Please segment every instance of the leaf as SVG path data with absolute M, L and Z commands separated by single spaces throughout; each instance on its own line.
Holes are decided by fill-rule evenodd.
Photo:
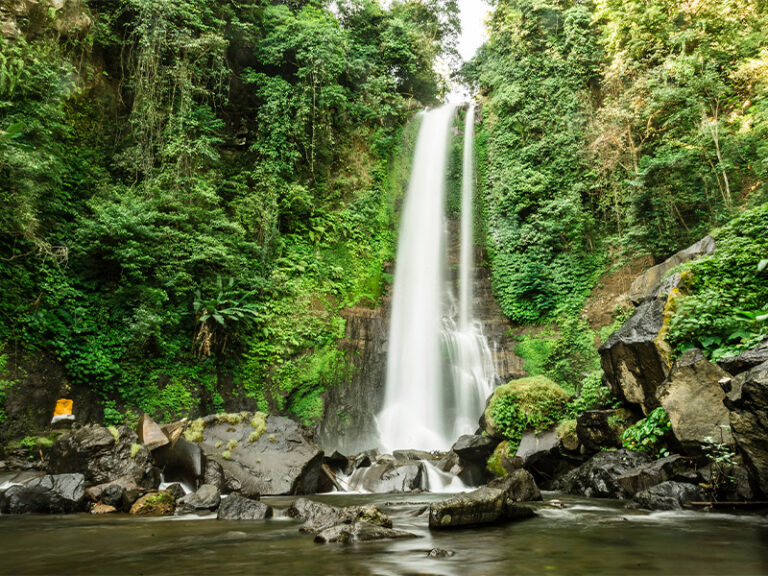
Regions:
M 758 264 L 757 268 L 758 272 L 763 272 L 768 266 L 768 259 L 762 259 Z
M 212 315 L 215 320 L 222 326 L 226 326 L 226 324 L 223 316 L 220 314 L 216 313 Z

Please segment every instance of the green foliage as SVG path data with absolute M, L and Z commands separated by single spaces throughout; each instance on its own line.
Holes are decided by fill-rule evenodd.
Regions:
M 710 476 L 709 487 L 715 500 L 726 490 L 734 485 L 735 479 L 733 473 L 736 462 L 737 455 L 727 443 L 723 442 L 722 437 L 718 440 L 710 437 L 709 436 L 701 446 L 704 454 L 707 460 L 710 471 Z
M 5 378 L 4 375 L 6 369 L 8 357 L 7 354 L 0 353 L 0 425 L 6 420 L 6 413 L 4 407 L 8 391 L 14 386 L 14 382 Z
M 765 316 L 768 312 L 768 277 L 759 270 L 759 263 L 768 251 L 768 238 L 765 233 L 768 228 L 768 204 L 764 204 L 741 214 L 716 233 L 717 249 L 713 255 L 683 266 L 688 280 L 676 301 L 666 338 L 677 354 L 694 347 L 702 349 L 709 358 L 716 359 L 737 354 L 756 345 L 768 334 Z
M 536 376 L 513 381 L 496 389 L 486 410 L 486 418 L 509 442 L 510 450 L 516 449 L 525 430 L 542 431 L 558 423 L 565 414 L 565 408 L 570 396 L 567 392 L 546 377 Z
M 599 370 L 587 374 L 582 380 L 580 384 L 578 396 L 569 402 L 568 411 L 575 416 L 585 411 L 602 409 L 614 407 L 618 402 L 613 397 L 609 388 L 603 384 L 602 379 L 603 372 Z
M 662 407 L 659 407 L 650 412 L 647 417 L 639 421 L 625 430 L 622 434 L 621 439 L 624 447 L 631 450 L 647 452 L 652 455 L 662 457 L 668 454 L 666 448 L 661 447 L 667 434 L 671 428 L 671 426 L 668 416 Z
M 505 476 L 507 472 L 503 466 L 504 459 L 509 457 L 510 455 L 510 442 L 505 440 L 498 444 L 489 458 L 486 464 L 486 470 L 494 476 L 499 477 Z M 511 455 L 515 455 L 513 451 Z

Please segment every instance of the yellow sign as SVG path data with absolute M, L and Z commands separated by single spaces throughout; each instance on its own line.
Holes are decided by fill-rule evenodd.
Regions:
M 73 405 L 73 401 L 70 399 L 58 399 L 57 402 L 54 413 L 54 417 L 59 416 L 68 415 L 72 415 Z

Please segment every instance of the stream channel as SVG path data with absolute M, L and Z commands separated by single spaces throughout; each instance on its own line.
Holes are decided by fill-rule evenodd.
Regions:
M 0 516 L 0 574 L 130 574 L 134 575 L 217 574 L 349 575 L 354 574 L 438 574 L 442 575 L 597 574 L 753 575 L 768 574 L 768 517 L 691 511 L 653 512 L 625 509 L 620 501 L 584 499 L 547 491 L 534 519 L 505 525 L 446 531 L 428 530 L 428 511 L 422 511 L 429 503 L 449 496 L 438 494 L 342 494 L 311 497 L 333 505 L 377 504 L 393 519 L 394 527 L 414 533 L 419 538 L 348 545 L 313 543 L 313 535 L 298 533 L 300 522 L 279 516 L 294 498 L 288 497 L 263 498 L 275 508 L 275 519 L 249 522 L 216 521 L 215 515 L 144 519 L 124 515 Z M 427 553 L 435 547 L 455 552 L 452 557 L 430 558 Z M 547 508 L 546 501 L 556 497 L 567 506 L 563 509 Z

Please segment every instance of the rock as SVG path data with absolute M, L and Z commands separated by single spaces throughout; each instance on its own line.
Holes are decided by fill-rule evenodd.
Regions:
M 756 347 L 739 355 L 721 359 L 717 361 L 718 366 L 730 374 L 734 376 L 751 369 L 767 361 L 768 361 L 768 338 Z
M 223 469 L 219 463 L 204 457 L 204 462 L 203 483 L 212 485 L 216 487 L 220 490 L 225 486 L 225 475 Z
M 617 480 L 627 495 L 632 496 L 637 493 L 648 489 L 651 487 L 669 480 L 680 480 L 689 468 L 686 459 L 678 455 L 673 455 L 655 461 L 648 464 L 643 464 L 629 470 L 617 477 Z
M 173 445 L 178 441 L 182 434 L 188 423 L 188 419 L 185 418 L 179 421 L 161 426 L 161 430 L 168 440 Z
M 628 471 L 641 465 L 650 463 L 652 459 L 648 454 L 623 449 L 616 451 L 599 452 L 582 465 L 559 479 L 555 483 L 555 488 L 571 494 L 602 498 L 627 498 L 627 493 L 618 481 L 618 477 Z
M 695 501 L 702 501 L 706 499 L 706 495 L 701 487 L 693 484 L 683 483 L 671 481 L 666 481 L 634 495 L 631 507 L 636 507 L 653 510 L 678 510 L 682 509 L 683 505 Z
M 378 455 L 378 451 L 368 451 L 357 455 L 350 459 L 344 471 L 347 475 L 352 474 L 356 469 L 370 467 Z
M 324 462 L 333 469 L 338 470 L 345 470 L 350 461 L 348 457 L 342 454 L 337 450 L 329 456 L 324 456 Z
M 563 453 L 560 449 L 560 439 L 555 428 L 544 432 L 537 433 L 530 431 L 523 433 L 515 458 L 520 459 L 525 469 L 531 472 L 536 482 L 543 486 L 547 486 L 557 477 L 575 468 L 582 463 L 580 459 Z
M 427 556 L 431 558 L 443 558 L 455 556 L 455 552 L 439 548 L 434 548 L 427 552 Z
M 144 445 L 148 450 L 152 451 L 162 446 L 169 444 L 170 440 L 163 432 L 159 425 L 153 421 L 149 414 L 143 413 L 139 421 L 137 427 L 137 433 L 140 443 Z
M 175 500 L 172 494 L 167 491 L 159 491 L 146 494 L 138 499 L 130 508 L 130 514 L 140 516 L 168 516 L 173 515 L 175 508 Z
M 102 503 L 98 502 L 91 507 L 90 514 L 95 515 L 103 515 L 112 513 L 116 513 L 118 510 L 116 507 Z
M 88 499 L 93 502 L 101 502 L 107 505 L 113 506 L 119 509 L 123 507 L 126 492 L 130 492 L 135 493 L 137 499 L 144 492 L 130 476 L 114 479 L 113 481 L 88 488 L 85 492 Z
M 666 378 L 669 370 L 668 360 L 671 350 L 664 340 L 658 337 L 664 325 L 664 311 L 670 294 L 675 293 L 680 280 L 680 274 L 675 274 L 663 282 L 655 292 L 638 307 L 628 321 L 617 331 L 611 335 L 599 349 L 605 379 L 614 396 L 629 403 L 638 404 L 646 414 L 659 406 L 656 396 L 656 391 Z
M 719 383 L 720 379 L 729 377 L 722 369 L 707 360 L 699 350 L 693 349 L 687 351 L 676 361 L 665 382 L 657 391 L 657 398 L 669 417 L 674 436 L 683 448 L 692 453 L 699 453 L 702 445 L 708 437 L 733 447 L 734 440 L 730 431 L 729 412 L 723 402 L 725 395 Z
M 187 493 L 182 485 L 178 483 L 172 483 L 165 488 L 165 490 L 169 491 L 174 497 L 177 502 L 187 495 Z
M 153 454 L 154 459 L 163 469 L 165 479 L 170 482 L 178 481 L 195 488 L 202 480 L 205 484 L 203 464 L 203 455 L 199 445 L 179 437 L 176 442 L 172 442 L 155 450 Z
M 435 529 L 453 528 L 504 522 L 532 517 L 535 515 L 532 509 L 514 503 L 522 501 L 540 500 L 541 496 L 530 473 L 524 470 L 517 470 L 504 477 L 496 480 L 472 492 L 461 494 L 440 502 L 432 503 L 430 507 L 429 526 Z
M 92 485 L 107 483 L 122 477 L 129 477 L 139 486 L 145 488 L 156 488 L 159 484 L 159 470 L 152 465 L 149 451 L 138 443 L 138 436 L 130 428 L 123 426 L 106 428 L 99 426 L 87 426 L 65 433 L 54 443 L 49 457 L 48 468 L 53 474 L 74 473 L 83 473 L 87 484 Z
M 685 262 L 689 261 L 713 254 L 716 248 L 715 240 L 708 235 L 690 247 L 675 254 L 663 262 L 647 270 L 632 283 L 628 294 L 630 299 L 636 306 L 652 295 L 654 291 L 659 285 L 666 274 L 673 268 Z
M 298 499 L 286 512 L 289 517 L 296 518 L 304 520 L 304 524 L 298 529 L 303 532 L 319 533 L 333 526 L 344 524 L 350 524 L 360 521 L 387 528 L 392 528 L 392 520 L 375 505 L 351 506 L 339 508 L 305 499 Z
M 5 513 L 15 514 L 42 513 L 61 514 L 77 512 L 82 510 L 85 496 L 85 477 L 81 474 L 57 474 L 34 478 L 23 484 L 16 484 L 10 487 L 0 495 L 0 509 Z
M 408 532 L 379 526 L 362 521 L 358 521 L 351 524 L 342 524 L 333 526 L 326 529 L 317 534 L 315 538 L 315 542 L 320 543 L 347 543 L 364 542 L 388 539 L 411 538 L 417 537 L 416 535 Z
M 368 467 L 356 469 L 350 477 L 348 483 L 352 488 L 374 493 L 408 492 L 422 488 L 423 476 L 423 466 L 420 462 L 410 461 L 397 461 L 381 458 L 372 465 Z
M 299 425 L 286 418 L 245 412 L 240 414 L 225 414 L 208 417 L 192 423 L 185 434 L 197 441 L 206 458 L 215 461 L 222 467 L 228 488 L 244 494 L 278 495 L 316 493 L 323 458 L 323 454 L 307 437 Z
M 236 494 L 232 494 L 222 500 L 217 516 L 217 520 L 260 520 L 272 518 L 273 514 L 273 508 L 262 502 L 241 496 Z
M 479 463 L 484 466 L 490 456 L 500 441 L 498 439 L 478 434 L 479 435 L 464 435 L 460 437 L 453 446 L 452 449 L 461 459 L 471 463 Z
M 727 384 L 725 404 L 730 412 L 730 426 L 740 454 L 754 486 L 764 497 L 768 497 L 768 360 L 758 366 L 738 376 Z
M 622 433 L 639 419 L 633 413 L 625 409 L 618 409 L 614 410 L 593 410 L 584 412 L 577 417 L 576 432 L 579 442 L 587 453 L 597 453 L 603 448 L 621 448 L 622 444 L 621 437 Z
M 181 507 L 183 512 L 188 512 L 204 510 L 214 510 L 219 506 L 221 499 L 219 491 L 214 485 L 203 484 L 196 492 L 186 495 L 178 502 Z

